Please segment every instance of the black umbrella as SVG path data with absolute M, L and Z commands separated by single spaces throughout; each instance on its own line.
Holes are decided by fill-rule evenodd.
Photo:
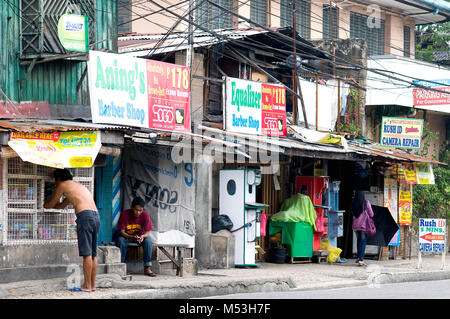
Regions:
M 376 227 L 376 231 L 375 235 L 368 237 L 367 244 L 372 245 L 387 247 L 389 243 L 398 230 L 399 227 L 393 218 L 388 208 L 372 205 L 372 209 L 374 213 L 373 221 Z

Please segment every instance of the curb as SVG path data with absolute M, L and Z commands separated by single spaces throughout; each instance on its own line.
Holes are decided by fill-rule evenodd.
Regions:
M 295 281 L 293 275 L 263 278 L 233 278 L 209 279 L 194 281 L 173 280 L 157 282 L 147 281 L 124 281 L 118 274 L 102 274 L 97 277 L 97 288 L 110 288 L 108 289 L 100 290 L 95 295 L 71 293 L 67 289 L 67 280 L 63 278 L 41 281 L 25 281 L 0 285 L 0 298 L 31 298 L 37 294 L 48 294 L 47 298 L 108 299 L 178 299 L 199 298 L 241 293 L 300 291 L 345 288 L 378 284 L 441 280 L 450 279 L 450 270 L 417 270 L 398 272 L 378 271 L 356 274 L 352 278 L 334 279 L 330 281 L 311 282 L 303 284 Z

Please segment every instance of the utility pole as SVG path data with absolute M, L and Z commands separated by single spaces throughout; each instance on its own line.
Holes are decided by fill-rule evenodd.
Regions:
M 302 94 L 301 87 L 300 83 L 298 79 L 297 68 L 296 42 L 296 34 L 297 36 L 295 13 L 296 9 L 295 4 L 295 0 L 292 0 L 291 5 L 292 6 L 293 22 L 292 26 L 293 30 L 293 75 L 292 73 L 293 79 L 293 90 L 296 94 L 298 93 L 302 107 L 302 111 L 306 129 L 309 128 L 306 113 L 305 106 Z M 293 124 L 297 126 L 298 100 L 295 94 L 293 97 Z
M 193 23 L 193 15 L 194 1 L 196 0 L 189 0 L 189 11 L 188 34 L 188 46 L 186 54 L 186 66 L 189 67 L 189 109 L 191 122 L 194 122 L 192 118 L 192 80 L 193 76 L 192 71 L 192 64 L 194 52 L 194 46 Z M 193 124 L 194 126 L 194 130 L 195 128 L 195 124 Z
M 334 27 L 333 20 L 333 13 L 332 0 L 329 1 L 330 15 L 330 33 L 332 49 L 333 70 L 333 77 L 335 77 L 336 73 L 336 68 L 335 49 L 334 38 L 333 31 Z
M 297 68 L 296 47 L 296 30 L 295 9 L 295 0 L 292 0 L 291 4 L 292 8 L 293 21 L 292 25 L 293 31 L 293 70 L 292 74 L 293 78 L 293 88 L 294 92 L 297 92 Z M 293 96 L 293 124 L 297 126 L 297 117 L 298 101 L 296 96 Z

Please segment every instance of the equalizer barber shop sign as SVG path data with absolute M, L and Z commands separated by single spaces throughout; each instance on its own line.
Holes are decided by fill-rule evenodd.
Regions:
M 264 83 L 227 77 L 225 81 L 225 107 L 224 126 L 227 131 L 257 135 L 276 136 L 287 136 L 286 119 L 286 96 L 284 86 L 272 83 Z
M 89 55 L 88 70 L 89 84 L 92 118 L 92 123 L 116 124 L 126 126 L 132 126 L 156 129 L 168 131 L 191 132 L 190 107 L 190 71 L 188 67 L 167 63 L 96 51 L 90 51 Z

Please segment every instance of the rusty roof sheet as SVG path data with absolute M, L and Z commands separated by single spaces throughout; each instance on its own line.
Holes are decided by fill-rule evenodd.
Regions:
M 95 130 L 126 130 L 130 129 L 129 127 L 106 124 L 99 124 L 88 122 L 69 121 L 59 120 L 19 119 L 21 120 L 0 120 L 0 128 L 7 131 L 12 130 L 12 131 L 31 132 L 39 132 L 62 131 L 72 131 Z

